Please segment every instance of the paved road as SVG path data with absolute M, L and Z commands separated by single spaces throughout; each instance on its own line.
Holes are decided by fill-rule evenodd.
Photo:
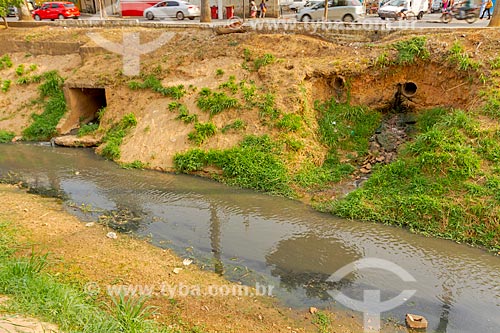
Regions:
M 377 16 L 369 16 L 360 21 L 359 23 L 370 25 L 380 25 L 387 24 L 387 26 L 394 29 L 415 28 L 431 28 L 438 29 L 486 27 L 490 20 L 477 20 L 474 24 L 469 24 L 464 20 L 459 20 L 453 19 L 451 23 L 445 24 L 440 21 L 440 12 L 435 14 L 426 14 L 422 20 L 399 21 L 395 21 L 391 19 L 382 20 Z M 199 19 L 191 20 L 187 20 L 179 21 L 174 18 L 172 19 L 166 19 L 159 21 L 153 21 L 157 23 L 160 22 L 166 24 L 173 24 L 178 23 L 195 25 L 199 23 Z M 286 22 L 291 23 L 296 22 L 294 14 L 288 14 L 279 19 L 282 22 Z M 278 19 L 272 18 L 254 20 L 253 22 L 261 22 L 272 23 Z M 96 19 L 96 17 L 82 15 L 81 20 L 85 20 Z M 211 20 L 214 23 L 227 24 L 228 20 Z M 133 18 L 143 22 L 148 20 L 139 16 L 138 18 Z M 17 21 L 17 18 L 9 17 L 7 21 Z

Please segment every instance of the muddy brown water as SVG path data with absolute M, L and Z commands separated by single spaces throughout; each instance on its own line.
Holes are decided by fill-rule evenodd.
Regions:
M 346 220 L 316 212 L 299 202 L 270 196 L 252 191 L 233 188 L 212 181 L 190 176 L 124 169 L 95 155 L 92 150 L 59 148 L 36 145 L 2 144 L 0 148 L 0 177 L 21 179 L 40 190 L 49 189 L 62 191 L 65 195 L 68 210 L 84 219 L 94 219 L 105 212 L 125 212 L 123 216 L 134 216 L 136 221 L 129 230 L 137 234 L 149 236 L 157 246 L 173 248 L 180 256 L 194 258 L 199 265 L 225 275 L 228 279 L 254 285 L 274 285 L 273 294 L 288 306 L 300 308 L 315 307 L 342 307 L 332 296 L 336 290 L 353 299 L 363 300 L 363 290 L 380 290 L 382 300 L 392 299 L 404 290 L 416 290 L 415 294 L 401 305 L 382 314 L 401 323 L 406 312 L 424 315 L 429 321 L 429 332 L 500 332 L 500 258 L 484 251 L 448 241 L 415 235 L 401 229 L 383 225 Z M 345 265 L 363 258 L 379 258 L 395 263 L 413 276 L 416 282 L 405 282 L 394 273 L 378 268 L 357 269 L 339 282 L 327 282 L 330 275 Z

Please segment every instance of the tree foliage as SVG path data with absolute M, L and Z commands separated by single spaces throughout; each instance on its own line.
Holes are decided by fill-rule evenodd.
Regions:
M 9 7 L 18 7 L 24 2 L 21 0 L 0 0 L 0 16 L 3 19 L 5 27 L 8 27 L 8 24 L 6 18 L 9 11 Z

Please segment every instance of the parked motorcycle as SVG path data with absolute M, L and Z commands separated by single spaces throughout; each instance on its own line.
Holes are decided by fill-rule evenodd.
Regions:
M 451 22 L 452 18 L 459 20 L 466 20 L 467 23 L 471 24 L 475 22 L 479 17 L 479 7 L 471 7 L 467 8 L 463 6 L 453 6 L 447 9 L 442 13 L 441 20 L 443 23 L 447 23 Z

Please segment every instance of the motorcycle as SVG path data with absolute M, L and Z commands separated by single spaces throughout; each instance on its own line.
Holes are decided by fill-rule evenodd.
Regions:
M 466 20 L 467 23 L 471 24 L 475 22 L 479 17 L 479 7 L 471 7 L 467 8 L 463 6 L 453 6 L 447 9 L 442 13 L 441 20 L 443 23 L 447 23 L 451 22 L 452 18 L 459 20 Z

